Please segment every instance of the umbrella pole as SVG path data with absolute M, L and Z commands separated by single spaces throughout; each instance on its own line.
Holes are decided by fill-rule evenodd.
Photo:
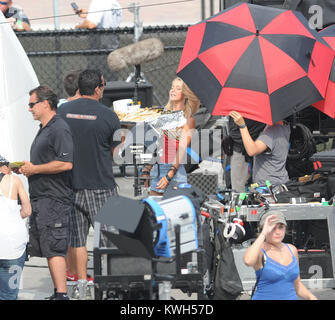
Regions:
M 228 162 L 228 157 L 225 153 L 224 158 L 224 160 L 222 166 L 223 164 L 223 173 L 224 189 L 227 189 L 227 179 L 226 174 L 227 176 L 227 170 L 226 170 Z M 230 132 L 229 131 L 229 116 L 225 116 L 223 119 L 223 123 L 224 133 L 227 137 L 228 136 Z

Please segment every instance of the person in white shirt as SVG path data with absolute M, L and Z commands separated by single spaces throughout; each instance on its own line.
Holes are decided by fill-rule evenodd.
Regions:
M 0 300 L 17 300 L 20 282 L 20 280 L 26 256 L 26 247 L 28 240 L 28 231 L 23 219 L 31 215 L 32 210 L 29 198 L 19 177 L 12 175 L 10 170 L 6 165 L 1 165 L 0 170 L 0 208 L 1 212 L 0 219 Z M 20 197 L 21 206 L 17 204 Z
M 122 18 L 122 8 L 117 0 L 92 0 L 88 10 L 81 8 L 79 10 L 79 17 L 85 19 L 82 23 L 77 25 L 76 28 L 82 29 L 111 28 L 116 28 L 120 25 Z
M 122 19 L 122 8 L 117 0 L 92 0 L 90 3 L 89 9 L 79 8 L 75 13 L 85 21 L 75 26 L 78 29 L 85 29 L 96 30 L 103 29 L 118 28 Z M 87 35 L 89 47 L 90 50 L 100 50 L 105 49 L 112 51 L 120 47 L 120 38 L 117 32 L 100 33 L 92 32 Z M 87 69 L 95 69 L 104 70 L 105 81 L 118 81 L 118 73 L 109 69 L 106 58 L 102 64 L 100 59 L 98 59 L 96 55 L 87 55 Z

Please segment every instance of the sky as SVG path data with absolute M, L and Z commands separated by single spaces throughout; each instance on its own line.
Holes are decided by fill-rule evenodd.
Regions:
M 193 24 L 201 21 L 201 6 L 202 0 L 118 0 L 123 9 L 123 18 L 121 26 L 134 26 L 134 14 L 129 11 L 128 7 L 130 3 L 137 3 L 141 6 L 139 12 L 140 21 L 146 26 L 167 25 L 178 25 Z M 71 15 L 71 16 L 59 18 L 61 29 L 69 29 L 73 28 L 83 20 L 73 14 L 72 6 L 70 5 L 73 0 L 13 0 L 14 5 L 16 4 L 22 7 L 30 20 L 33 30 L 54 29 L 54 18 L 42 19 L 39 18 L 54 16 L 54 2 L 58 3 L 59 15 Z M 219 0 L 204 0 L 206 4 L 206 15 L 208 18 L 210 11 L 209 2 L 213 1 L 215 13 L 219 10 Z M 74 0 L 79 7 L 88 9 L 90 0 Z

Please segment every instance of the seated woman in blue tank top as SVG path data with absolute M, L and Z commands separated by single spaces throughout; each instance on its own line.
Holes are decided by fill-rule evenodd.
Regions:
M 300 278 L 300 271 L 298 261 L 298 252 L 294 245 L 288 244 L 282 242 L 284 238 L 287 224 L 284 214 L 280 211 L 270 211 L 263 215 L 260 221 L 260 227 L 262 231 L 253 244 L 249 247 L 244 256 L 244 263 L 248 266 L 252 266 L 255 270 L 258 281 L 256 291 L 251 300 L 297 300 L 298 296 L 305 299 L 312 300 L 317 299 L 303 284 Z

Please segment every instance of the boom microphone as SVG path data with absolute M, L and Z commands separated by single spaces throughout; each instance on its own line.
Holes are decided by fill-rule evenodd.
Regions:
M 108 55 L 107 60 L 109 67 L 112 71 L 119 71 L 125 68 L 130 66 L 137 65 L 154 60 L 161 56 L 163 54 L 164 48 L 163 44 L 160 39 L 154 38 L 149 38 L 124 47 L 119 49 L 115 50 Z

